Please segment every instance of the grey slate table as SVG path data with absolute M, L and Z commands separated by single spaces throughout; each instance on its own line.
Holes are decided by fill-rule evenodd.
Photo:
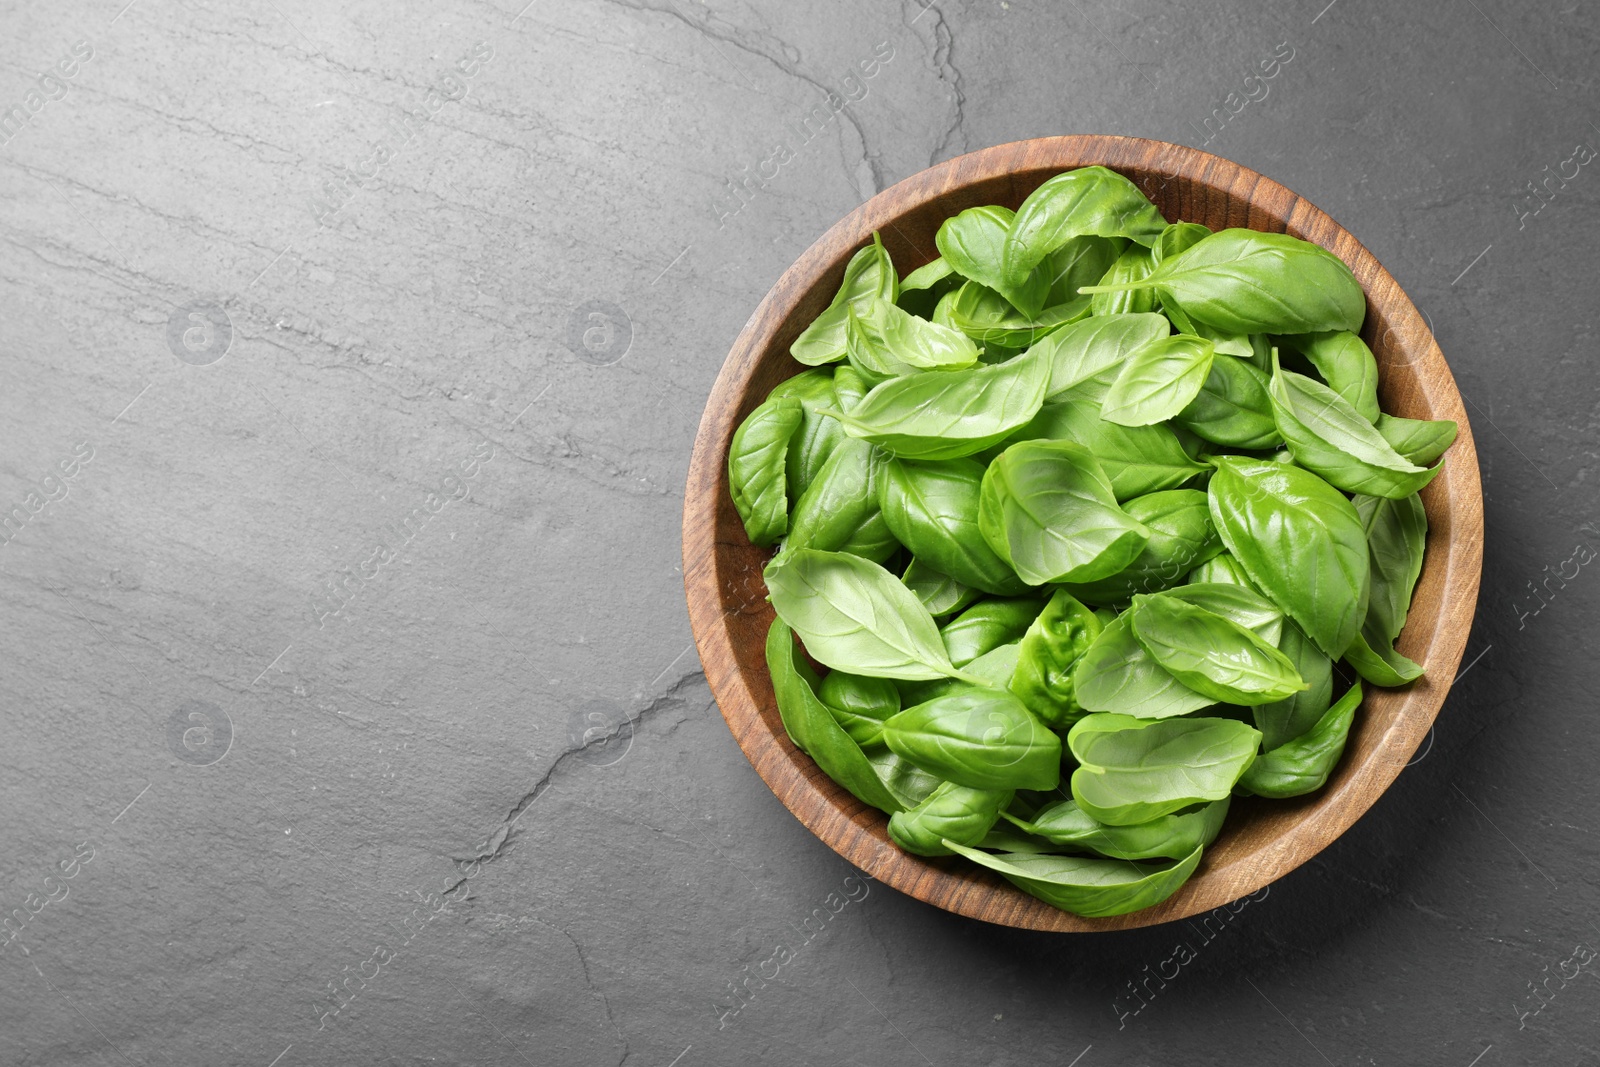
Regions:
M 0 1064 L 601 1064 L 1476 1065 L 1600 1063 L 1597 738 L 1596 273 L 1600 266 L 1596 7 L 1493 0 L 1235 2 L 751 4 L 726 0 L 381 2 L 69 0 L 5 6 L 0 44 L 0 489 L 4 744 L 0 744 Z M 777 275 L 829 225 L 876 190 L 963 150 L 1064 131 L 1124 133 L 1202 146 L 1276 178 L 1330 212 L 1371 248 L 1427 312 L 1468 401 L 1482 458 L 1489 526 L 1483 593 L 1463 675 L 1417 761 L 1351 833 L 1256 901 L 1203 922 L 1107 936 L 1045 937 L 963 921 L 861 879 L 777 804 L 731 740 L 699 672 L 682 602 L 678 518 L 692 431 L 730 341 Z

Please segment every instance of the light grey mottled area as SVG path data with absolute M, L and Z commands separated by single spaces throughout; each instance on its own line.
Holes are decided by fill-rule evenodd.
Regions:
M 1600 147 L 1596 12 L 1590 4 L 1167 1 L 772 3 L 714 0 L 356 3 L 67 0 L 3 7 L 0 102 L 28 119 L 0 148 L 0 511 L 22 508 L 0 549 L 1 796 L 0 1063 L 20 1065 L 594 1064 L 1281 1065 L 1594 1063 L 1600 1049 L 1600 974 L 1571 962 L 1600 941 L 1600 812 L 1595 789 L 1600 571 L 1547 580 L 1581 545 L 1598 547 L 1596 330 L 1600 173 L 1592 163 L 1530 195 L 1583 145 Z M 691 651 L 678 562 L 682 487 L 693 430 L 729 343 L 771 283 L 827 226 L 875 191 L 952 155 L 1012 139 L 1062 132 L 1116 132 L 1200 145 L 1278 179 L 1330 212 L 1370 247 L 1428 313 L 1471 407 L 1487 490 L 1488 560 L 1471 661 L 1421 759 L 1346 838 L 1227 921 L 1093 937 L 1039 937 L 964 921 L 862 881 L 775 802 L 725 730 Z M 1261 98 L 1230 114 L 1258 61 L 1286 46 L 1293 53 Z M 783 945 L 785 962 L 739 1011 L 729 992 Z M 726 183 L 764 172 L 771 181 L 740 201 Z M 1182 969 L 1168 963 L 1180 938 L 1198 948 Z

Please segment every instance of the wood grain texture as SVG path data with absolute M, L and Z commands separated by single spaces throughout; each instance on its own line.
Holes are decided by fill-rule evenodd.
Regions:
M 799 820 L 844 858 L 885 884 L 949 911 L 990 922 L 1045 931 L 1090 932 L 1149 926 L 1205 912 L 1257 890 L 1307 861 L 1356 821 L 1407 764 L 1437 716 L 1461 660 L 1475 609 L 1482 563 L 1482 497 L 1473 436 L 1454 379 L 1426 323 L 1392 277 L 1352 235 L 1292 191 L 1246 168 L 1201 151 L 1161 142 L 1111 136 L 1068 136 L 1016 142 L 961 156 L 902 181 L 863 204 L 830 229 L 785 272 L 741 331 L 714 386 L 698 430 L 684 498 L 684 574 L 691 624 L 708 683 L 736 740 L 764 781 Z M 777 383 L 804 369 L 787 355 L 790 343 L 831 300 L 850 256 L 879 230 L 901 276 L 935 257 L 934 234 L 943 219 L 971 206 L 996 203 L 1015 208 L 1028 193 L 1059 171 L 1092 164 L 1106 165 L 1135 181 L 1170 219 L 1289 233 L 1330 249 L 1350 266 L 1367 295 L 1368 313 L 1363 335 L 1378 359 L 1383 410 L 1412 418 L 1454 419 L 1461 428 L 1441 474 L 1421 493 L 1430 525 L 1423 569 L 1399 650 L 1428 669 L 1425 678 L 1403 690 L 1368 689 L 1340 766 L 1320 793 L 1291 801 L 1236 800 L 1225 829 L 1189 882 L 1166 902 L 1130 915 L 1094 920 L 1059 911 L 963 861 L 919 858 L 900 851 L 886 837 L 887 818 L 837 786 L 791 743 L 781 724 L 762 650 L 773 615 L 760 574 L 770 552 L 750 546 L 728 492 L 726 458 L 733 430 Z

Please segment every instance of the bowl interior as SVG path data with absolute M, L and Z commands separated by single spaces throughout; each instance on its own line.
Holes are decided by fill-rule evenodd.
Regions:
M 1207 153 L 1170 144 L 1118 137 L 1061 137 L 1018 142 L 959 157 L 883 191 L 830 229 L 780 279 L 737 338 L 708 403 L 696 442 L 685 501 L 685 581 L 694 632 L 709 684 L 738 743 L 779 799 L 834 850 L 883 883 L 940 907 L 991 922 L 1040 930 L 1093 931 L 1152 925 L 1215 908 L 1256 890 L 1313 856 L 1360 816 L 1406 764 L 1430 728 L 1459 664 L 1474 611 L 1481 565 L 1481 496 L 1475 448 L 1459 393 L 1431 333 L 1408 298 L 1365 248 L 1318 209 L 1275 182 Z M 1402 417 L 1457 420 L 1461 430 L 1443 472 L 1421 493 L 1430 525 L 1423 570 L 1398 649 L 1427 668 L 1426 677 L 1399 691 L 1368 688 L 1339 767 L 1318 794 L 1289 801 L 1235 800 L 1225 829 L 1191 880 L 1166 902 L 1127 916 L 1088 920 L 1043 904 L 991 874 L 954 859 L 931 860 L 902 853 L 886 837 L 887 818 L 833 783 L 788 740 L 777 711 L 762 649 L 773 613 L 760 574 L 771 552 L 750 545 L 727 490 L 726 459 L 732 432 L 777 383 L 804 369 L 787 355 L 790 343 L 833 298 L 850 255 L 879 232 L 901 276 L 937 256 L 933 237 L 944 219 L 968 207 L 995 203 L 1014 208 L 1038 185 L 1061 170 L 1103 164 L 1135 181 L 1170 220 L 1289 233 L 1327 247 L 1350 265 L 1368 297 L 1368 314 L 1362 334 L 1379 361 L 1382 409 Z

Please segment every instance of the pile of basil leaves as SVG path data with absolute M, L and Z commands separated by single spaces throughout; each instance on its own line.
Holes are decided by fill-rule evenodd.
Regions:
M 1346 264 L 1322 248 L 1287 235 L 1167 221 L 1130 180 L 1098 166 L 1055 175 L 1017 209 L 974 207 L 944 221 L 935 238 L 940 256 L 901 280 L 878 236 L 850 260 L 839 293 L 790 348 L 805 369 L 773 390 L 734 433 L 729 460 L 731 493 L 753 544 L 780 546 L 764 575 L 776 613 L 765 651 L 787 733 L 839 785 L 890 816 L 889 835 L 903 849 L 924 856 L 963 855 L 1055 906 L 1086 916 L 1120 915 L 1164 900 L 1189 877 L 1222 827 L 1232 795 L 1286 798 L 1320 789 L 1341 756 L 1362 692 L 1334 666 L 1341 659 L 1370 685 L 1403 686 L 1423 670 L 1394 650 L 1420 570 L 1427 524 L 1417 492 L 1435 476 L 1457 425 L 1392 417 L 1378 408 L 1376 359 L 1360 337 L 1365 296 Z M 819 678 L 794 638 L 829 673 Z

